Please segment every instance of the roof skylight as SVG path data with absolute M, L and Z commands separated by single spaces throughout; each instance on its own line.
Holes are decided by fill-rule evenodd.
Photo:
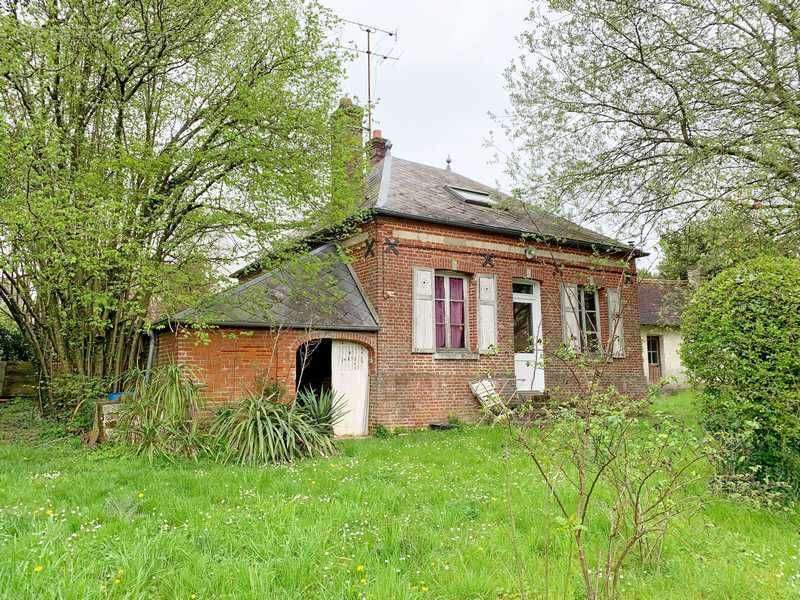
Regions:
M 446 186 L 450 191 L 458 197 L 468 203 L 485 206 L 496 206 L 496 200 L 487 192 L 452 186 Z

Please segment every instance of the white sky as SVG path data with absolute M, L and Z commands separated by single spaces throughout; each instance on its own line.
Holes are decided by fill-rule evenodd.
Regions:
M 399 57 L 398 61 L 373 59 L 373 98 L 377 105 L 373 113 L 373 129 L 379 129 L 393 143 L 393 155 L 427 164 L 444 167 L 448 153 L 452 158 L 453 171 L 508 191 L 510 182 L 503 172 L 503 163 L 494 164 L 495 150 L 484 145 L 492 130 L 501 149 L 507 145 L 488 113 L 502 114 L 509 105 L 503 74 L 505 68 L 521 53 L 515 38 L 526 28 L 525 20 L 533 0 L 322 0 L 323 4 L 342 18 L 397 32 L 396 39 L 381 33 L 373 33 L 373 51 Z M 366 105 L 366 55 L 360 53 L 349 67 L 343 92 Z M 344 24 L 340 32 L 342 45 L 366 48 L 366 34 L 355 25 Z M 658 257 L 654 254 L 638 262 L 640 266 L 652 266 Z M 602 225 L 584 223 L 591 228 L 606 233 L 614 233 Z M 649 252 L 655 251 L 651 243 L 644 245 Z
M 453 0 L 323 0 L 324 4 L 341 17 L 398 32 L 397 39 L 379 33 L 373 34 L 374 51 L 401 57 L 397 62 L 373 58 L 373 98 L 378 98 L 373 117 L 373 128 L 382 130 L 384 136 L 393 142 L 393 155 L 444 168 L 447 155 L 451 154 L 453 170 L 488 184 L 509 188 L 502 174 L 502 165 L 490 165 L 494 151 L 484 147 L 484 141 L 495 127 L 487 112 L 501 113 L 508 105 L 508 97 L 503 84 L 503 71 L 519 52 L 514 38 L 523 30 L 525 17 L 531 6 L 530 0 L 461 1 Z M 346 93 L 366 103 L 366 56 L 362 54 L 350 66 L 344 88 Z M 366 34 L 355 25 L 344 25 L 341 31 L 343 43 L 350 47 L 354 41 L 363 49 L 366 45 Z

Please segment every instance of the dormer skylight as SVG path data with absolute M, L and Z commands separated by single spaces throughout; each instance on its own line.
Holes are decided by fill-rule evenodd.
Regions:
M 496 199 L 487 192 L 447 185 L 447 189 L 462 200 L 468 203 L 478 205 L 491 207 L 496 205 Z

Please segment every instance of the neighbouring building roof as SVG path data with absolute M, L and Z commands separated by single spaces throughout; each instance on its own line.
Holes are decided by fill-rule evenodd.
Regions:
M 687 282 L 676 280 L 648 279 L 640 279 L 638 288 L 640 311 L 640 320 L 642 325 L 676 327 L 681 326 L 681 318 L 687 298 L 688 286 Z
M 379 215 L 395 216 L 513 235 L 536 235 L 562 243 L 609 251 L 630 252 L 631 246 L 580 226 L 529 204 L 524 204 L 507 195 L 499 193 L 496 189 L 451 171 L 398 158 L 388 154 L 372 168 L 366 180 L 366 206 Z M 484 193 L 497 200 L 492 206 L 466 200 L 458 189 Z M 635 256 L 645 255 L 637 250 Z
M 236 327 L 276 327 L 327 330 L 378 331 L 378 320 L 376 314 L 366 298 L 350 266 L 338 258 L 333 244 L 328 244 L 313 251 L 309 257 L 263 273 L 216 295 L 203 305 L 179 312 L 172 320 L 181 323 L 192 323 Z

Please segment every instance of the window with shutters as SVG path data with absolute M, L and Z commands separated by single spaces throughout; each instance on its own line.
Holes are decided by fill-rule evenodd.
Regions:
M 597 353 L 601 350 L 600 339 L 599 312 L 599 305 L 597 293 L 595 287 L 570 284 L 566 284 L 566 293 L 562 293 L 562 316 L 565 320 L 565 343 L 569 344 L 577 351 L 585 353 Z
M 467 332 L 466 327 L 466 305 L 467 283 L 466 279 L 463 275 L 451 274 L 436 272 L 434 280 L 434 329 L 435 345 L 437 350 L 456 349 L 465 349 Z

